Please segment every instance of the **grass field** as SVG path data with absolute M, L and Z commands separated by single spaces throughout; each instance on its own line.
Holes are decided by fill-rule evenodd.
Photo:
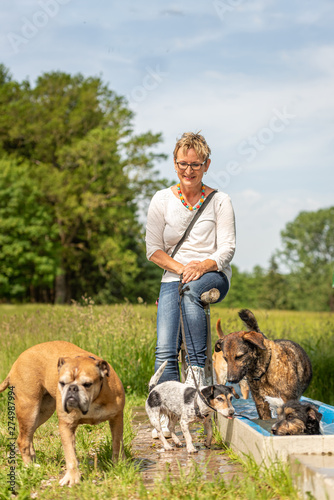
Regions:
M 125 448 L 127 460 L 114 466 L 110 462 L 111 445 L 107 423 L 96 426 L 80 426 L 77 432 L 77 453 L 83 478 L 81 484 L 71 489 L 58 487 L 58 481 L 64 471 L 64 458 L 58 431 L 56 414 L 36 431 L 35 445 L 39 467 L 22 467 L 21 457 L 17 454 L 16 473 L 16 490 L 18 499 L 33 498 L 57 499 L 62 498 L 102 499 L 107 498 L 199 498 L 245 498 L 249 499 L 284 498 L 298 498 L 285 465 L 277 464 L 267 469 L 255 465 L 249 457 L 241 460 L 228 451 L 232 460 L 242 462 L 243 476 L 227 483 L 220 477 L 213 482 L 201 481 L 201 472 L 195 469 L 192 477 L 183 477 L 175 483 L 169 479 L 157 484 L 148 491 L 143 486 L 140 474 L 132 459 L 131 442 L 133 435 L 131 424 L 131 407 L 144 404 L 148 381 L 154 370 L 155 323 L 156 307 L 143 304 L 134 306 L 128 304 L 108 306 L 94 306 L 88 299 L 83 305 L 63 306 L 34 305 L 20 306 L 0 305 L 0 380 L 4 379 L 14 361 L 23 350 L 37 343 L 53 340 L 67 340 L 101 356 L 111 363 L 123 382 L 127 397 L 125 420 Z M 334 316 L 329 313 L 266 311 L 254 311 L 261 329 L 269 338 L 288 338 L 301 344 L 310 356 L 314 371 L 313 380 L 305 395 L 334 405 Z M 7 485 L 8 463 L 8 415 L 7 408 L 8 396 L 7 392 L 0 394 L 0 499 L 11 498 Z M 221 316 L 223 329 L 227 333 L 242 328 L 236 310 L 228 310 L 218 305 L 211 307 L 212 343 L 216 340 L 215 327 L 216 320 Z

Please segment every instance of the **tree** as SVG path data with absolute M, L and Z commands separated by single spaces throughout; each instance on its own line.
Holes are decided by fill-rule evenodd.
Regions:
M 48 224 L 56 231 L 56 237 L 52 236 L 53 241 L 54 291 L 55 301 L 60 303 L 78 298 L 85 293 L 104 301 L 119 300 L 135 292 L 133 284 L 140 271 L 139 263 L 144 250 L 142 228 L 138 220 L 138 211 L 140 202 L 166 183 L 158 179 L 153 164 L 165 155 L 155 154 L 152 150 L 161 140 L 161 135 L 150 132 L 135 136 L 132 130 L 132 115 L 123 97 L 118 96 L 98 78 L 84 78 L 81 74 L 73 76 L 59 72 L 47 73 L 38 78 L 34 88 L 27 80 L 20 84 L 13 81 L 4 67 L 0 67 L 0 154 L 20 164 L 24 161 L 39 195 L 38 203 L 51 218 Z M 30 286 L 29 279 L 26 279 L 26 288 Z M 30 222 L 26 219 L 25 224 L 29 227 Z
M 274 256 L 272 256 L 269 263 L 269 268 L 267 272 L 262 275 L 259 288 L 259 306 L 268 309 L 289 309 L 290 306 L 287 300 L 287 276 L 279 272 L 279 267 Z
M 232 264 L 232 277 L 230 290 L 224 299 L 222 305 L 229 308 L 254 308 L 258 307 L 258 296 L 259 288 L 263 274 L 262 268 L 258 267 L 254 269 L 254 273 L 240 271 L 236 265 Z
M 298 307 L 322 310 L 333 306 L 332 276 L 334 269 L 334 206 L 326 209 L 321 209 L 315 212 L 301 212 L 294 221 L 287 224 L 285 229 L 281 233 L 283 248 L 277 255 L 283 265 L 290 271 L 289 282 L 295 285 L 295 300 L 299 303 Z
M 21 162 L 8 158 L 1 158 L 0 163 L 0 296 L 3 298 L 26 299 L 28 295 L 32 301 L 44 301 L 51 300 L 50 291 L 53 287 L 53 283 L 56 269 L 56 261 L 60 246 L 57 240 L 57 228 L 53 221 L 52 209 L 43 203 L 43 194 L 40 190 L 38 185 L 31 176 L 31 170 L 28 162 Z

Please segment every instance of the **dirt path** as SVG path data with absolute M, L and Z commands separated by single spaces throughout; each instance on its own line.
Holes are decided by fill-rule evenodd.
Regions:
M 176 478 L 179 477 L 179 466 L 187 475 L 196 463 L 203 472 L 203 479 L 211 481 L 215 474 L 224 474 L 227 480 L 240 471 L 240 467 L 229 463 L 229 459 L 222 449 L 214 445 L 209 450 L 203 445 L 204 437 L 199 433 L 200 425 L 194 424 L 191 428 L 191 432 L 194 444 L 200 451 L 196 454 L 188 455 L 184 446 L 171 452 L 164 452 L 161 444 L 159 440 L 153 440 L 151 436 L 152 429 L 145 411 L 144 407 L 138 407 L 133 409 L 133 424 L 137 434 L 132 444 L 133 453 L 137 460 L 140 461 L 143 480 L 146 487 L 150 487 L 156 479 L 162 479 L 166 476 L 167 470 L 169 475 Z M 184 439 L 180 429 L 177 434 L 184 444 Z

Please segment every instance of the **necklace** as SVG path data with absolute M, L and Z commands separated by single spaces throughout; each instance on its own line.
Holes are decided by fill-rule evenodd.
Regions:
M 194 206 L 192 206 L 186 202 L 183 195 L 181 191 L 180 183 L 178 183 L 177 186 L 178 193 L 181 201 L 184 206 L 191 211 L 200 208 L 203 203 L 205 196 L 205 187 L 203 183 L 202 184 L 201 193 L 201 197 L 199 202 Z

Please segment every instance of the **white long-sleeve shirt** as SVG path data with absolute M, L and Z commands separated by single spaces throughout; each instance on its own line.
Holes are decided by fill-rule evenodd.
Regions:
M 217 263 L 218 271 L 224 272 L 230 282 L 232 273 L 230 264 L 235 251 L 235 221 L 233 208 L 229 196 L 222 192 L 217 192 L 203 211 L 175 256 L 176 260 L 184 265 L 193 260 L 203 261 L 207 259 L 212 259 Z M 170 255 L 185 231 L 195 213 L 184 206 L 178 197 L 174 195 L 170 187 L 159 191 L 154 195 L 149 206 L 146 229 L 146 253 L 148 260 L 159 249 Z M 180 276 L 167 270 L 162 277 L 162 282 L 178 281 Z

